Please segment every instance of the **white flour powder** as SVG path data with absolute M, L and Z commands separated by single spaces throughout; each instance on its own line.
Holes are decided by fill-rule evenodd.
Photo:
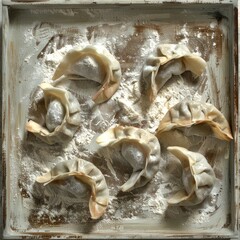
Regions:
M 170 163 L 176 163 L 176 159 L 163 149 L 161 168 L 151 182 L 146 186 L 131 193 L 119 194 L 118 187 L 130 177 L 128 173 L 120 172 L 115 168 L 114 164 L 105 152 L 97 152 L 98 147 L 94 141 L 98 135 L 114 124 L 119 123 L 141 127 L 152 133 L 154 133 L 160 121 L 170 107 L 185 99 L 189 99 L 206 101 L 207 95 L 203 96 L 199 89 L 202 83 L 202 79 L 196 80 L 194 83 L 187 79 L 189 75 L 175 76 L 161 89 L 156 99 L 149 108 L 145 108 L 141 96 L 139 85 L 142 67 L 146 58 L 161 41 L 162 37 L 158 30 L 148 28 L 141 32 L 137 32 L 132 24 L 120 24 L 113 25 L 81 26 L 81 38 L 72 39 L 63 44 L 58 43 L 64 40 L 56 37 L 53 42 L 48 42 L 50 36 L 57 31 L 49 25 L 40 26 L 34 33 L 33 29 L 28 29 L 24 34 L 26 43 L 40 41 L 39 46 L 43 43 L 48 44 L 42 51 L 40 60 L 36 58 L 40 47 L 36 47 L 36 52 L 25 57 L 25 64 L 35 63 L 32 76 L 32 80 L 35 84 L 41 82 L 39 78 L 44 81 L 51 82 L 51 78 L 55 69 L 65 54 L 75 46 L 83 47 L 91 43 L 105 46 L 119 61 L 122 67 L 122 80 L 119 89 L 108 102 L 100 106 L 95 107 L 90 95 L 86 95 L 83 90 L 73 87 L 72 91 L 80 102 L 82 114 L 82 124 L 72 140 L 64 146 L 48 146 L 31 135 L 24 145 L 21 158 L 21 192 L 25 192 L 28 197 L 26 201 L 31 201 L 33 207 L 29 210 L 32 217 L 31 224 L 55 224 L 60 222 L 71 223 L 84 223 L 90 221 L 89 213 L 87 204 L 78 203 L 71 206 L 52 207 L 47 204 L 47 199 L 43 197 L 43 189 L 35 185 L 35 178 L 44 173 L 57 163 L 61 161 L 73 159 L 80 157 L 94 163 L 104 174 L 110 190 L 110 203 L 106 213 L 103 217 L 102 221 L 148 218 L 166 219 L 175 218 L 181 215 L 188 218 L 182 225 L 206 223 L 218 207 L 218 195 L 221 183 L 214 190 L 204 203 L 197 207 L 183 209 L 178 207 L 168 208 L 167 198 L 171 192 L 182 188 L 181 177 L 181 169 L 179 164 L 175 165 Z M 189 40 L 188 25 L 184 24 L 176 34 L 182 36 L 181 43 L 188 44 Z M 201 38 L 202 32 L 196 32 L 196 38 Z M 193 50 L 201 55 L 197 46 Z M 67 13 L 74 16 L 74 10 Z M 89 90 L 92 94 L 96 90 L 94 88 Z M 38 14 L 38 10 L 34 10 L 32 14 Z M 89 27 L 94 28 L 90 34 Z M 87 34 L 92 35 L 88 39 Z M 220 164 L 219 172 L 222 166 Z

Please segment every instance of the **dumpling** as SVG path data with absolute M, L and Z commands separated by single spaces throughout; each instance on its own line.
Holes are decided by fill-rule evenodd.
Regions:
M 113 95 L 117 90 L 120 84 L 121 76 L 121 70 L 119 62 L 116 59 L 107 49 L 101 46 L 92 46 L 90 45 L 84 48 L 76 48 L 69 51 L 63 59 L 57 68 L 52 79 L 55 80 L 59 79 L 63 75 L 72 75 L 79 76 L 74 79 L 87 79 L 92 80 L 98 82 L 102 85 L 96 94 L 92 97 L 95 103 L 101 103 L 106 101 L 113 96 Z
M 80 124 L 80 107 L 79 103 L 75 97 L 68 91 L 62 88 L 53 87 L 51 84 L 43 83 L 39 85 L 43 92 L 43 97 L 45 108 L 45 118 L 42 124 L 32 120 L 27 121 L 26 127 L 27 131 L 31 132 L 43 141 L 49 144 L 59 143 L 63 143 L 72 139 L 73 136 Z
M 186 71 L 190 71 L 197 77 L 201 75 L 206 67 L 206 62 L 200 57 L 194 54 L 192 54 L 186 46 L 181 44 L 162 44 L 158 46 L 156 55 L 150 55 L 147 59 L 142 72 L 142 77 L 143 83 L 142 92 L 145 93 L 150 102 L 153 102 L 156 97 L 158 92 L 169 79 L 174 75 L 180 75 Z
M 132 167 L 133 171 L 130 177 L 126 183 L 122 185 L 120 189 L 124 192 L 133 190 L 133 189 L 141 187 L 147 184 L 154 176 L 159 169 L 159 165 L 161 158 L 161 149 L 157 138 L 152 134 L 142 129 L 131 127 L 116 126 L 116 127 L 111 128 L 99 136 L 96 140 L 99 145 L 103 147 L 110 147 L 115 148 L 119 150 L 122 156 L 123 160 L 127 161 Z
M 215 175 L 213 170 L 203 155 L 199 153 L 188 151 L 187 149 L 180 147 L 168 147 L 168 150 L 179 159 L 182 165 L 183 170 L 182 175 L 182 181 L 185 189 L 178 192 L 168 199 L 168 203 L 171 205 L 187 206 L 191 206 L 196 205 L 202 202 L 209 195 L 213 188 L 215 181 Z
M 222 113 L 215 107 L 211 104 L 203 102 L 193 101 L 182 101 L 177 104 L 171 108 L 166 114 L 161 121 L 159 126 L 156 132 L 156 135 L 160 141 L 160 142 L 164 142 L 167 137 L 165 133 L 169 132 L 170 135 L 174 130 L 178 130 L 183 131 L 185 136 L 194 136 L 192 135 L 201 136 L 206 136 L 213 135 L 217 138 L 223 140 L 229 141 L 233 138 L 231 132 L 230 127 L 227 121 Z
M 70 160 L 58 163 L 47 173 L 42 176 L 37 177 L 36 181 L 45 185 L 50 184 L 48 183 L 55 182 L 57 185 L 61 181 L 67 180 L 69 178 L 73 176 L 76 180 L 87 185 L 91 189 L 91 194 L 89 202 L 89 208 L 92 219 L 97 219 L 101 217 L 105 212 L 108 205 L 109 199 L 109 191 L 106 183 L 105 178 L 100 170 L 96 166 L 89 162 L 82 159 L 77 159 L 75 160 Z
M 42 184 L 38 184 L 34 186 L 36 187 L 39 192 L 38 192 L 40 196 L 34 196 L 37 198 L 41 197 L 42 200 L 43 196 L 44 195 L 45 195 L 47 200 L 47 204 L 51 207 L 53 207 L 61 205 L 67 207 L 71 206 L 74 204 L 84 203 L 88 203 L 91 195 L 91 190 L 88 185 L 82 182 L 76 180 L 75 176 L 69 176 L 69 177 L 61 181 L 54 181 L 49 184 L 45 185 L 47 186 L 42 186 Z

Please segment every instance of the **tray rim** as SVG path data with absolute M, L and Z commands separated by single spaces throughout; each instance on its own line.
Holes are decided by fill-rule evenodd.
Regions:
M 234 153 L 234 159 L 235 165 L 232 167 L 234 171 L 234 189 L 232 192 L 233 197 L 231 198 L 234 202 L 230 206 L 235 207 L 232 212 L 235 212 L 233 221 L 234 221 L 233 231 L 226 235 L 203 234 L 199 238 L 210 238 L 214 237 L 227 238 L 237 238 L 238 234 L 237 232 L 239 228 L 238 224 L 239 218 L 239 163 L 237 163 L 239 156 L 239 127 L 238 123 L 239 119 L 239 105 L 238 101 L 239 91 L 239 73 L 238 66 L 239 68 L 238 39 L 238 24 L 240 17 L 238 14 L 237 0 L 230 1 L 226 0 L 216 0 L 212 1 L 204 1 L 204 4 L 216 6 L 216 5 L 223 6 L 227 4 L 234 7 L 234 35 L 233 58 L 234 56 L 233 91 L 234 95 L 233 100 L 233 107 L 235 111 L 233 111 L 234 118 L 232 120 L 232 125 L 234 128 L 234 149 L 238 149 Z M 143 0 L 133 1 L 130 2 L 126 0 L 113 1 L 109 0 L 100 1 L 94 1 L 84 0 L 80 4 L 73 0 L 66 2 L 63 0 L 54 0 L 50 2 L 45 2 L 48 0 L 42 0 L 31 2 L 28 0 L 15 2 L 10 0 L 3 0 L 2 6 L 3 10 L 3 46 L 2 59 L 7 58 L 7 32 L 9 25 L 9 18 L 8 13 L 9 9 L 16 9 L 43 8 L 47 5 L 53 7 L 57 6 L 62 7 L 72 8 L 72 6 L 86 7 L 98 4 L 99 6 L 107 5 L 114 6 L 120 4 L 140 5 L 147 3 Z M 2 178 L 3 192 L 2 196 L 3 204 L 3 214 L 6 207 L 6 183 L 5 179 L 6 175 L 6 154 L 4 147 L 6 140 L 2 135 L 2 163 L 3 171 Z M 188 1 L 183 0 L 177 1 L 172 0 L 168 1 L 161 0 L 157 1 L 150 1 L 146 4 L 153 4 L 166 6 L 181 3 L 193 5 L 192 3 L 197 4 L 202 4 L 193 0 Z M 189 238 L 193 237 L 196 238 L 196 236 L 191 234 L 161 234 L 160 239 L 161 238 L 171 237 L 177 238 L 181 238 L 185 237 Z M 14 231 L 12 236 L 17 237 L 32 238 L 36 234 L 43 237 L 43 233 L 33 233 L 30 237 L 29 233 L 20 235 L 14 235 Z M 4 77 L 6 66 L 5 67 L 6 62 L 2 61 L 2 83 L 4 87 Z M 2 101 L 2 122 L 3 124 L 2 129 L 4 129 L 4 112 L 5 108 L 4 101 Z M 8 237 L 6 229 L 6 223 L 2 225 L 2 230 L 4 230 L 4 237 Z M 86 237 L 89 235 L 79 234 L 79 237 Z M 90 236 L 94 236 L 100 238 L 95 233 Z M 49 234 L 53 237 L 53 232 Z M 120 237 L 126 235 L 119 235 Z M 158 237 L 154 235 L 153 238 Z M 5 90 L 3 87 L 3 93 Z M 3 218 L 4 220 L 4 213 Z
M 79 1 L 73 0 L 67 0 L 69 1 L 61 0 L 2 0 L 3 5 L 10 6 L 28 6 L 28 7 L 32 6 L 36 7 L 37 5 L 41 6 L 42 5 L 67 5 L 65 6 L 74 5 L 96 4 L 108 4 L 112 5 L 117 4 L 125 4 L 129 5 L 138 4 L 172 4 L 182 4 L 180 3 L 189 4 L 219 4 L 223 5 L 226 4 L 230 4 L 236 7 L 238 6 L 238 0 L 199 0 L 201 1 L 193 0 L 81 0 L 80 4 Z

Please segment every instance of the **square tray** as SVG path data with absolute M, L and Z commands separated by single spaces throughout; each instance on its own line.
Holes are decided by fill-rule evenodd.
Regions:
M 215 1 L 211 3 L 197 3 L 198 1 L 129 1 L 82 1 L 81 4 L 74 0 L 66 1 L 12 1 L 4 0 L 3 5 L 3 63 L 2 86 L 3 90 L 2 115 L 2 135 L 3 192 L 3 221 L 4 235 L 6 239 L 15 238 L 29 239 L 38 238 L 105 238 L 167 238 L 238 238 L 238 208 L 239 180 L 238 163 L 239 159 L 238 150 L 238 38 L 238 18 L 237 1 Z M 22 154 L 26 143 L 35 140 L 27 137 L 25 126 L 27 119 L 31 93 L 49 72 L 37 71 L 44 65 L 55 67 L 56 61 L 46 56 L 54 52 L 59 52 L 63 44 L 76 44 L 77 38 L 81 43 L 81 37 L 86 37 L 90 41 L 102 41 L 104 45 L 112 50 L 121 64 L 124 80 L 131 78 L 130 70 L 139 64 L 143 64 L 144 56 L 144 51 L 140 52 L 143 57 L 138 59 L 139 49 L 146 43 L 146 52 L 150 52 L 149 48 L 158 42 L 171 43 L 183 42 L 192 49 L 198 51 L 207 62 L 208 68 L 205 79 L 198 85 L 194 86 L 201 99 L 212 102 L 224 115 L 230 123 L 234 138 L 230 143 L 219 142 L 215 147 L 223 148 L 221 152 L 212 156 L 212 161 L 217 161 L 215 171 L 219 171 L 219 189 L 213 206 L 215 210 L 210 209 L 207 214 L 203 209 L 187 210 L 183 208 L 176 208 L 162 212 L 153 213 L 161 202 L 148 205 L 152 215 L 143 214 L 119 218 L 115 215 L 107 216 L 101 220 L 83 222 L 59 215 L 48 209 L 43 210 L 35 201 L 31 193 L 30 186 L 35 180 L 31 173 L 32 169 L 38 169 L 37 176 L 47 169 L 40 170 L 36 167 L 38 155 L 41 160 L 46 157 L 46 152 L 54 150 L 46 145 L 39 147 L 39 152 Z M 125 204 L 138 204 L 133 201 L 144 201 L 136 195 Z M 45 166 L 49 167 L 57 161 L 50 160 Z M 173 106 L 174 100 L 167 99 L 168 105 Z M 181 93 L 175 92 L 180 95 L 176 100 L 182 100 Z M 120 46 L 122 42 L 122 50 L 118 50 L 116 46 Z M 162 40 L 153 39 L 154 34 Z M 195 217 L 188 215 L 191 210 Z M 32 144 L 32 150 L 35 151 L 36 146 Z M 61 45 L 54 48 L 56 42 Z M 82 217 L 80 212 L 77 218 Z

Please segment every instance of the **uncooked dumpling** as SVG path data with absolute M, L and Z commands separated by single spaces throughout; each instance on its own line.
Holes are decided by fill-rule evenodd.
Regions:
M 180 147 L 168 147 L 168 150 L 179 159 L 181 163 L 183 168 L 182 177 L 182 181 L 185 189 L 178 192 L 171 197 L 168 201 L 169 205 L 190 206 L 196 205 L 204 201 L 203 200 L 211 193 L 215 180 L 215 175 L 213 170 L 203 155 L 199 153 L 188 151 L 187 149 Z
M 56 128 L 56 127 L 60 126 L 63 121 L 65 114 L 65 110 L 63 106 L 59 100 L 55 99 L 56 100 L 53 100 L 49 103 L 46 116 L 46 125 L 50 132 L 54 131 Z
M 63 59 L 57 68 L 52 79 L 55 80 L 59 79 L 62 75 L 75 75 L 75 77 L 70 79 L 81 79 L 92 80 L 100 83 L 101 87 L 96 94 L 92 97 L 95 103 L 101 103 L 107 101 L 117 90 L 120 84 L 121 76 L 121 70 L 119 62 L 116 59 L 107 49 L 101 46 L 91 46 L 91 45 L 84 48 L 76 48 L 69 51 Z
M 162 119 L 158 128 L 156 134 L 160 141 L 165 141 L 166 136 L 164 136 L 164 132 L 172 131 L 176 129 L 180 130 L 184 132 L 185 136 L 194 136 L 192 135 L 201 136 L 206 136 L 213 135 L 217 138 L 228 141 L 232 140 L 232 134 L 228 122 L 225 118 L 223 114 L 215 107 L 211 104 L 203 102 L 193 101 L 182 101 L 171 108 Z
M 53 87 L 51 84 L 45 83 L 41 83 L 40 87 L 43 91 L 43 97 L 45 108 L 46 113 L 45 122 L 41 124 L 35 121 L 29 120 L 26 126 L 27 131 L 31 132 L 39 138 L 48 144 L 61 143 L 71 140 L 73 136 L 80 124 L 80 107 L 79 103 L 75 97 L 68 91 L 62 88 Z
M 200 57 L 195 54 L 192 54 L 186 46 L 181 44 L 162 44 L 158 46 L 156 54 L 153 54 L 148 57 L 145 64 L 143 68 L 142 76 L 143 80 L 143 87 L 142 91 L 148 98 L 151 103 L 156 97 L 158 92 L 169 79 L 174 75 L 180 75 L 186 71 L 191 71 L 194 75 L 196 77 L 200 76 L 203 72 L 206 67 L 206 62 Z
M 61 205 L 67 207 L 71 206 L 74 204 L 85 203 L 89 202 L 90 194 L 91 196 L 91 191 L 90 187 L 86 184 L 77 180 L 74 176 L 69 176 L 69 177 L 61 181 L 52 182 L 43 187 L 42 186 L 40 192 L 38 188 L 38 190 L 41 195 L 41 199 L 42 199 L 44 194 L 46 196 L 47 204 L 51 207 L 55 207 Z
M 126 183 L 121 186 L 121 190 L 124 192 L 133 190 L 133 189 L 141 187 L 147 184 L 154 176 L 159 169 L 159 165 L 161 158 L 161 149 L 157 138 L 152 134 L 142 129 L 130 127 L 117 126 L 109 129 L 97 138 L 97 142 L 100 146 L 105 147 L 110 147 L 116 149 L 118 149 L 122 156 L 123 160 L 127 161 L 132 167 L 133 171 L 130 177 Z
M 70 160 L 58 163 L 47 173 L 42 176 L 37 177 L 36 181 L 45 185 L 50 184 L 48 183 L 55 182 L 56 185 L 62 181 L 69 179 L 67 178 L 74 177 L 78 181 L 87 185 L 91 190 L 91 194 L 89 202 L 89 208 L 92 219 L 97 219 L 101 217 L 105 213 L 109 200 L 109 191 L 106 183 L 105 178 L 100 170 L 96 166 L 89 162 L 82 159 L 78 159 L 74 160 Z

